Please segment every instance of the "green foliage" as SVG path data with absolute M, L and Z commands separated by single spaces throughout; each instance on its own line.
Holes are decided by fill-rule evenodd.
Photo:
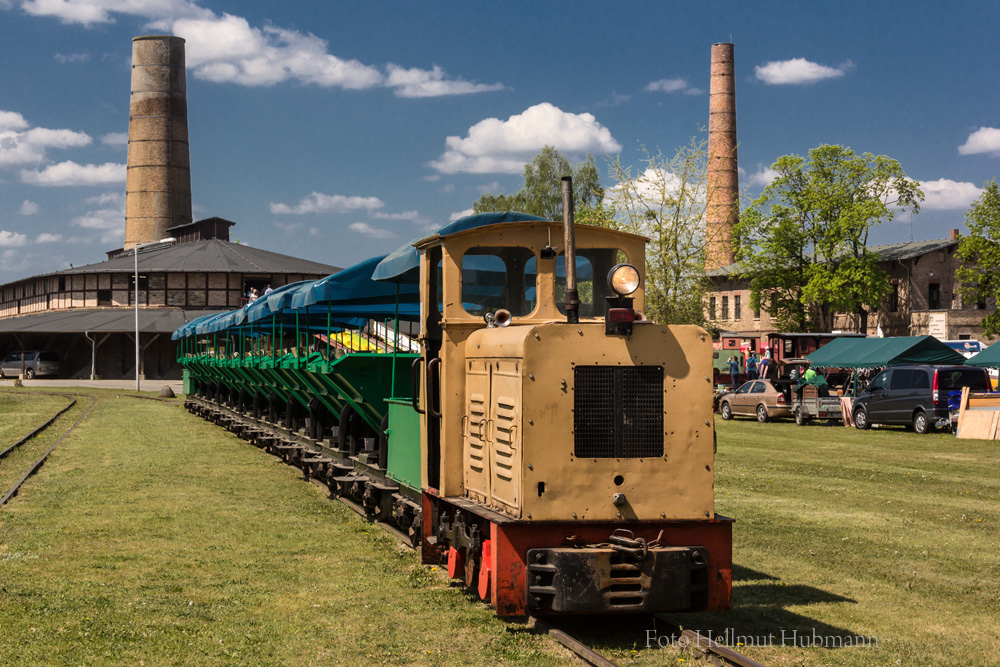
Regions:
M 561 220 L 563 216 L 562 206 L 561 179 L 565 176 L 573 176 L 574 204 L 577 220 L 582 216 L 598 220 L 602 219 L 600 211 L 592 216 L 588 209 L 600 206 L 605 195 L 593 157 L 588 153 L 585 159 L 573 167 L 564 155 L 551 146 L 546 146 L 525 166 L 523 176 L 524 182 L 520 191 L 512 195 L 485 193 L 473 205 L 473 212 L 478 213 L 497 211 L 518 211 L 552 220 Z
M 893 219 L 897 210 L 918 212 L 923 195 L 916 182 L 908 178 L 897 161 L 885 156 L 857 155 L 849 148 L 825 144 L 809 151 L 808 160 L 798 156 L 783 156 L 771 167 L 779 175 L 742 215 L 735 231 L 737 243 L 736 253 L 742 275 L 750 283 L 752 308 L 765 308 L 779 327 L 789 331 L 830 330 L 835 312 L 858 313 L 863 331 L 867 328 L 867 306 L 878 304 L 890 291 L 886 274 L 878 266 L 877 255 L 868 251 L 868 237 L 873 226 Z
M 984 184 L 983 194 L 972 205 L 966 215 L 966 225 L 970 234 L 962 238 L 957 252 L 964 263 L 956 272 L 963 300 L 984 302 L 991 297 L 996 303 L 1000 303 L 1000 190 L 996 181 L 992 180 Z M 985 335 L 991 338 L 1000 336 L 1000 313 L 995 308 L 984 317 L 981 323 Z
M 654 154 L 642 146 L 644 170 L 634 176 L 629 166 L 623 165 L 619 155 L 610 161 L 610 173 L 617 182 L 608 197 L 620 229 L 648 237 L 644 289 L 647 315 L 654 321 L 675 324 L 704 324 L 703 297 L 706 287 L 704 272 L 705 237 L 703 220 L 705 211 L 707 154 L 704 140 L 694 139 L 669 158 L 659 151 Z

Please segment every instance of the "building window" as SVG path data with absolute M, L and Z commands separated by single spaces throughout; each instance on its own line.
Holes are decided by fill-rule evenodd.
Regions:
M 721 313 L 721 317 L 724 321 L 729 319 L 729 301 L 728 296 L 723 296 L 722 299 Z
M 899 311 L 899 284 L 892 284 L 892 290 L 889 295 L 888 300 L 888 311 L 891 313 L 895 313 Z
M 940 284 L 936 283 L 930 283 L 928 286 L 928 309 L 931 310 L 940 309 L 940 299 L 941 293 L 940 288 Z
M 734 320 L 741 320 L 741 295 L 734 295 Z
M 759 306 L 753 309 L 753 316 L 755 320 L 759 320 L 761 317 L 761 310 Z
M 112 290 L 97 290 L 97 306 L 112 306 Z
M 717 304 L 715 296 L 709 298 L 709 320 L 716 320 L 716 306 Z
M 58 292 L 66 292 L 66 276 L 59 276 L 58 281 Z
M 986 301 L 985 297 L 980 297 L 977 301 L 975 306 L 977 310 L 985 310 L 986 308 Z

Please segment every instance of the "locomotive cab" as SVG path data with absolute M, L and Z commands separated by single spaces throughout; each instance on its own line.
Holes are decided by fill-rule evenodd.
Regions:
M 714 515 L 714 425 L 711 396 L 711 339 L 699 326 L 661 326 L 643 318 L 644 237 L 581 225 L 575 235 L 580 322 L 567 322 L 565 254 L 551 244 L 563 234 L 557 222 L 525 220 L 472 228 L 419 241 L 425 379 L 421 415 L 424 506 L 424 559 L 433 560 L 446 552 L 450 571 L 473 585 L 503 614 L 668 611 L 729 608 L 730 521 Z M 635 289 L 625 297 L 608 275 L 623 263 L 636 268 L 624 271 Z

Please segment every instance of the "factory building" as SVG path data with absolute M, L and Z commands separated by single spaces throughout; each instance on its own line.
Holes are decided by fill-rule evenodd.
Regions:
M 300 280 L 317 279 L 339 271 L 338 267 L 254 248 L 230 240 L 231 221 L 215 217 L 193 222 L 188 141 L 184 40 L 174 36 L 146 36 L 134 38 L 123 247 L 109 252 L 105 261 L 17 280 L 0 286 L 0 359 L 19 351 L 57 351 L 62 361 L 62 374 L 75 377 L 128 378 L 179 378 L 181 373 L 170 334 L 187 321 L 208 313 L 231 310 L 244 304 L 251 286 L 261 295 L 268 285 L 275 287 Z M 135 362 L 137 310 L 140 354 L 139 369 Z

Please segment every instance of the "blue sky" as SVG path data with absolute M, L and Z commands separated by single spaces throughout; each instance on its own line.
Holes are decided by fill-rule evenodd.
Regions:
M 874 243 L 946 237 L 1000 166 L 1000 104 L 994 31 L 1000 20 L 1000 3 L 558 2 L 399 2 L 329 3 L 187 0 L 0 0 L 0 282 L 95 261 L 122 244 L 132 36 L 175 33 L 187 39 L 189 127 L 195 219 L 217 215 L 238 222 L 233 235 L 249 245 L 343 266 L 389 250 L 467 210 L 483 191 L 516 191 L 523 163 L 549 143 L 576 160 L 591 151 L 606 174 L 605 155 L 618 153 L 638 171 L 641 145 L 671 154 L 708 123 L 709 50 L 713 42 L 735 42 L 741 183 L 765 183 L 770 163 L 827 142 L 898 159 L 909 176 L 922 182 L 927 198 L 919 215 L 877 227 Z

